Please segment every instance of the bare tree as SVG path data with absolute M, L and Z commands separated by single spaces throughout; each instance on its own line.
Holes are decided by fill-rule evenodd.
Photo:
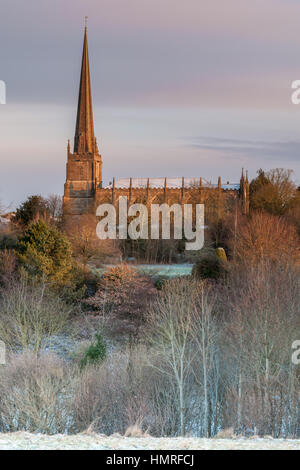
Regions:
M 61 220 L 63 211 L 63 201 L 61 196 L 56 194 L 51 194 L 45 199 L 48 209 L 49 209 L 50 217 L 53 219 L 57 221 Z
M 290 259 L 299 260 L 299 239 L 294 226 L 289 224 L 282 218 L 265 213 L 259 212 L 255 212 L 249 220 L 245 220 L 239 227 L 236 234 L 236 238 L 234 244 L 235 253 L 237 261 L 246 265 L 259 262 L 263 260 L 279 260 Z
M 101 240 L 97 237 L 96 230 L 96 226 L 97 222 L 96 217 L 90 214 L 80 216 L 80 218 L 69 219 L 65 224 L 64 228 L 72 244 L 73 252 L 76 258 L 85 266 L 91 261 L 104 261 L 106 257 L 118 256 L 119 254 L 118 248 L 114 240 Z
M 218 329 L 214 315 L 214 302 L 211 293 L 211 289 L 207 283 L 202 282 L 199 285 L 197 304 L 194 313 L 192 323 L 192 336 L 197 352 L 196 360 L 194 362 L 194 371 L 195 381 L 203 392 L 204 411 L 203 426 L 203 432 L 205 437 L 211 436 L 211 422 L 213 418 L 213 401 L 216 408 L 218 401 L 218 386 L 214 388 L 214 385 L 218 384 L 218 372 L 216 366 L 218 361 L 217 354 L 217 349 Z M 212 388 L 217 392 L 211 394 Z
M 197 286 L 195 282 L 191 282 L 184 280 L 177 280 L 166 283 L 161 295 L 153 305 L 149 315 L 149 324 L 151 328 L 151 335 L 150 340 L 152 348 L 156 351 L 156 360 L 152 357 L 152 366 L 162 374 L 168 376 L 175 385 L 176 395 L 178 400 L 178 404 L 180 424 L 180 435 L 184 435 L 186 431 L 186 415 L 188 387 L 188 383 L 192 377 L 191 366 L 195 356 L 195 352 L 191 346 L 192 330 L 195 305 L 195 294 L 197 291 Z
M 236 417 L 233 422 L 240 432 L 248 432 L 251 428 L 262 434 L 272 434 L 275 438 L 291 429 L 295 429 L 295 414 L 299 413 L 299 402 L 297 405 L 297 377 L 291 363 L 291 344 L 296 337 L 300 324 L 299 269 L 293 265 L 283 265 L 266 261 L 254 267 L 248 267 L 247 275 L 241 275 L 241 271 L 237 273 L 238 279 L 231 279 L 229 306 L 231 304 L 228 321 L 225 325 L 225 335 L 224 339 L 228 345 L 228 360 L 235 372 L 228 381 L 230 390 L 228 401 L 234 404 L 230 414 L 236 409 Z M 233 402 L 229 397 L 235 396 Z

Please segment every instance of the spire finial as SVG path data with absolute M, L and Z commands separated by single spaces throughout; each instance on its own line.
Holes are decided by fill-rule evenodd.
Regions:
M 85 16 L 85 29 L 87 29 L 88 16 Z

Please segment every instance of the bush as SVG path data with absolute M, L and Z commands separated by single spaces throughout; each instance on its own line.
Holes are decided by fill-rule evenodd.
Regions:
M 94 365 L 104 360 L 106 356 L 106 347 L 103 341 L 102 335 L 99 333 L 95 335 L 96 341 L 87 349 L 82 360 L 81 361 L 80 365 L 82 368 L 88 365 L 88 364 L 92 364 Z
M 57 286 L 62 286 L 70 283 L 72 276 L 73 261 L 71 247 L 67 238 L 59 232 L 56 228 L 47 226 L 44 221 L 38 221 L 27 228 L 24 234 L 19 240 L 19 244 L 17 248 L 18 258 L 28 273 L 34 276 L 46 277 L 48 281 Z
M 152 371 L 146 364 L 148 357 L 147 351 L 142 348 L 138 348 L 131 352 L 125 349 L 120 353 L 113 353 L 108 360 L 104 360 L 101 364 L 85 368 L 77 379 L 76 390 L 71 404 L 74 418 L 76 432 L 81 432 L 87 429 L 108 435 L 115 433 L 124 434 L 127 428 L 138 424 L 144 432 L 159 421 L 159 413 L 150 395 L 152 390 L 158 385 L 154 377 Z M 163 394 L 163 387 L 160 388 L 160 398 Z
M 258 264 L 264 261 L 285 261 L 294 259 L 299 261 L 299 240 L 296 229 L 293 225 L 289 225 L 287 221 L 283 218 L 265 213 L 261 212 L 254 212 L 252 216 L 239 226 L 234 240 L 232 240 L 232 251 L 236 260 L 239 262 L 247 265 L 252 264 Z
M 69 406 L 70 398 L 72 394 L 72 379 L 70 370 L 64 362 L 53 355 L 42 355 L 38 358 L 34 353 L 28 353 L 10 356 L 6 365 L 0 367 L 0 432 L 8 432 L 25 431 L 52 434 L 69 432 L 72 424 Z
M 0 301 L 0 337 L 6 344 L 8 348 L 25 350 L 30 348 L 37 352 L 41 349 L 42 345 L 48 338 L 61 332 L 66 324 L 71 311 L 69 306 L 59 297 L 48 289 L 45 284 L 29 279 L 26 274 L 22 274 L 20 280 L 13 280 L 10 285 L 2 289 Z
M 220 247 L 217 247 L 215 251 L 216 255 L 219 259 L 224 261 L 225 263 L 227 260 L 227 256 L 225 251 L 224 248 Z
M 217 255 L 215 251 L 211 251 L 201 256 L 199 260 L 194 264 L 192 274 L 197 277 L 201 279 L 214 279 L 216 280 L 226 273 L 226 270 L 224 261 L 221 257 Z
M 162 290 L 167 280 L 167 278 L 163 277 L 159 277 L 155 280 L 154 284 L 155 288 L 160 291 L 161 290 Z
M 90 308 L 90 313 L 94 315 L 99 315 L 104 322 L 105 332 L 110 336 L 118 336 L 127 337 L 132 334 L 136 335 L 140 327 L 143 325 L 148 305 L 157 294 L 157 290 L 154 286 L 151 278 L 138 275 L 137 271 L 126 265 L 120 265 L 107 270 L 99 282 L 99 287 L 95 295 L 85 300 L 84 303 L 86 309 Z

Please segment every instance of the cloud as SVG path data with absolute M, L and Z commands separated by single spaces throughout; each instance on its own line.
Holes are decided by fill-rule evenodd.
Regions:
M 253 140 L 228 138 L 210 137 L 201 136 L 188 139 L 191 141 L 186 145 L 195 149 L 204 150 L 213 150 L 225 153 L 228 153 L 237 158 L 241 158 L 241 155 L 262 161 L 266 159 L 278 160 L 282 164 L 287 161 L 292 162 L 299 162 L 300 146 L 300 140 L 275 141 Z

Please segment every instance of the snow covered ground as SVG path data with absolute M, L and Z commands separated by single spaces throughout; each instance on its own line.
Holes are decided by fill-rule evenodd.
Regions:
M 192 274 L 193 264 L 173 264 L 167 265 L 159 264 L 161 265 L 156 264 L 152 265 L 151 264 L 147 265 L 147 264 L 136 265 L 135 267 L 140 273 L 144 273 L 151 276 L 156 277 L 160 277 L 160 276 L 168 278 L 186 276 Z
M 179 438 L 125 437 L 118 435 L 109 436 L 111 437 L 89 433 L 71 436 L 63 435 L 48 436 L 39 434 L 35 435 L 23 432 L 18 432 L 9 434 L 0 434 L 0 450 L 70 450 L 74 449 L 85 450 L 162 450 L 235 450 L 300 450 L 300 440 L 289 440 L 266 438 L 262 439 L 258 438 L 247 439 L 243 438 L 231 439 L 211 439 L 189 438 Z
M 191 275 L 194 264 L 184 263 L 182 264 L 136 264 L 130 265 L 140 273 L 148 275 L 154 277 L 161 277 L 170 278 Z M 107 265 L 102 268 L 91 268 L 96 272 L 97 272 L 101 275 L 108 269 L 114 267 L 114 265 Z

